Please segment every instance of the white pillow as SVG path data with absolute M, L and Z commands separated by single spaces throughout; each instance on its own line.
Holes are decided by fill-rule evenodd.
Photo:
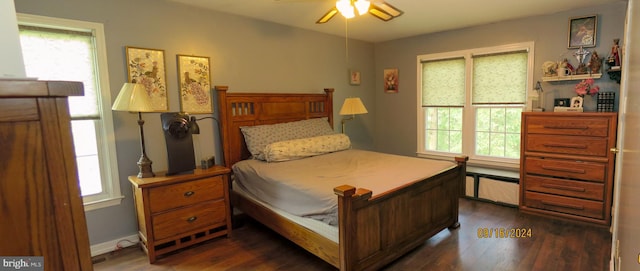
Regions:
M 296 139 L 335 134 L 336 133 L 330 125 L 326 117 L 322 118 L 318 118 L 291 122 L 267 125 L 247 126 L 240 127 L 243 134 L 248 149 L 254 159 L 265 160 L 263 153 L 265 147 L 269 144 L 276 142 Z
M 335 134 L 333 135 L 328 135 L 277 142 L 267 145 L 264 150 L 264 157 L 267 162 L 278 162 L 298 159 L 349 149 L 351 145 L 350 140 L 345 134 Z

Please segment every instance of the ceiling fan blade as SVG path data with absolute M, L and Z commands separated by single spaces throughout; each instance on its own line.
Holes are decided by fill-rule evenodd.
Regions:
M 384 21 L 388 21 L 397 17 L 403 14 L 404 12 L 389 4 L 385 2 L 380 2 L 378 3 L 372 2 L 369 11 L 369 13 L 378 18 Z
M 324 15 L 319 19 L 316 22 L 316 24 L 322 24 L 327 22 L 335 16 L 338 12 L 337 8 L 335 7 L 333 7 Z

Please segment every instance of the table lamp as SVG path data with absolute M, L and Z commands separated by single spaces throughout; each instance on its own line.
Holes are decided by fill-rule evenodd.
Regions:
M 117 111 L 121 111 L 138 112 L 138 123 L 140 131 L 141 149 L 141 156 L 137 164 L 139 168 L 138 178 L 154 177 L 155 175 L 152 170 L 152 161 L 147 157 L 145 149 L 143 126 L 144 125 L 144 121 L 141 116 L 141 112 L 153 112 L 152 103 L 143 84 L 125 83 L 121 89 L 112 107 L 112 110 Z

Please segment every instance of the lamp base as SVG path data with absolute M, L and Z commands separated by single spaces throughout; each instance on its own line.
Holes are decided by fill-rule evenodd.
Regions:
M 138 178 L 142 178 L 155 177 L 155 175 L 152 170 L 152 165 L 151 167 L 152 161 L 145 156 L 147 155 L 142 154 L 137 164 L 139 168 L 139 172 L 137 176 Z

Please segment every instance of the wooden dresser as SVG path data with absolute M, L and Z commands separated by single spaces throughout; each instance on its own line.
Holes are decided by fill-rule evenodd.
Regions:
M 617 113 L 560 113 L 526 112 L 522 114 L 520 202 L 520 211 L 549 215 L 606 226 L 610 225 L 615 155 L 617 120 Z
M 130 175 L 129 180 L 133 186 L 140 237 L 151 264 L 159 257 L 164 254 L 217 237 L 225 235 L 230 236 L 232 230 L 229 197 L 229 169 L 221 166 L 215 166 L 208 169 L 195 169 L 193 173 L 168 176 L 161 174 L 155 177 L 147 178 L 140 178 Z
M 55 82 L 0 79 L 0 149 L 3 153 L 0 157 L 0 233 L 2 240 L 0 244 L 0 256 L 42 256 L 44 261 L 44 270 L 93 270 L 92 266 L 85 215 L 78 181 L 67 96 L 83 96 L 83 84 L 78 82 Z

